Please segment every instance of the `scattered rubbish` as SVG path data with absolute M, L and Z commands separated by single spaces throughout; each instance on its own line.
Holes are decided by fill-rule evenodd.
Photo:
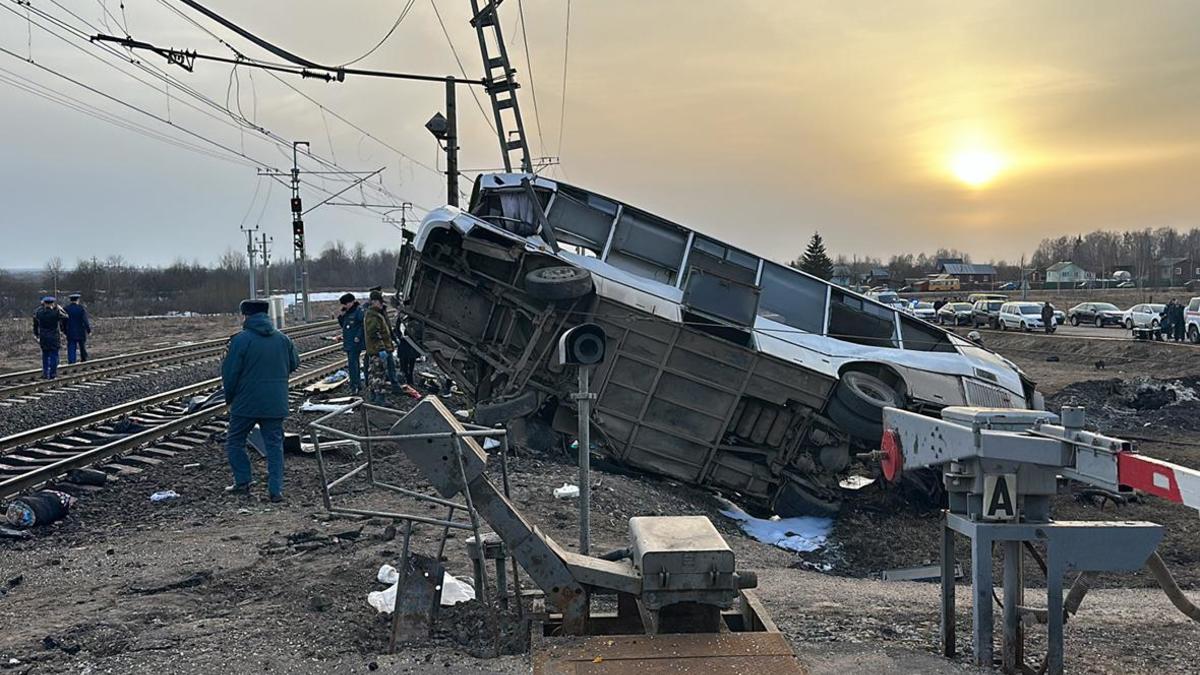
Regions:
M 42 640 L 43 647 L 48 650 L 58 649 L 67 654 L 75 654 L 81 650 L 81 646 L 77 644 L 62 641 L 51 635 L 47 635 Z
M 1045 361 L 1050 362 L 1059 362 L 1061 358 L 1055 355 L 1050 355 L 1045 358 Z
M 839 481 L 839 487 L 850 490 L 859 490 L 875 483 L 877 479 L 856 475 L 852 475 Z
M 916 581 L 937 580 L 941 578 L 941 564 L 927 564 L 919 566 L 891 569 L 882 571 L 881 578 L 885 581 Z M 963 577 L 963 569 L 961 565 L 956 563 L 954 573 L 956 579 Z
M 380 583 L 390 584 L 389 588 L 383 591 L 372 592 L 368 594 L 368 603 L 378 611 L 384 613 L 391 613 L 395 600 L 396 586 L 399 579 L 398 571 L 392 566 L 385 563 L 379 570 L 377 577 Z M 460 580 L 448 573 L 444 573 L 440 603 L 444 606 L 449 606 L 474 599 L 475 593 L 473 586 Z
M 361 537 L 363 527 L 331 534 L 323 534 L 315 530 L 306 530 L 287 535 L 284 540 L 274 539 L 259 547 L 261 555 L 272 555 L 286 553 L 302 553 L 332 546 L 348 545 Z
M 578 486 L 566 483 L 565 482 L 562 486 L 553 490 L 554 497 L 560 499 L 571 499 L 578 498 L 579 494 L 579 490 Z
M 81 485 L 100 486 L 105 485 L 108 475 L 103 471 L 92 469 L 82 468 L 70 470 L 67 475 L 67 481 Z
M 494 438 L 490 437 L 485 437 L 484 441 L 482 446 L 485 451 L 497 448 L 501 445 L 499 441 Z
M 163 491 L 157 491 L 150 496 L 150 501 L 157 503 L 168 501 L 180 498 L 180 494 L 173 490 L 165 490 Z
M 182 469 L 187 469 L 198 468 L 202 466 L 202 464 L 198 462 L 194 463 L 190 463 L 183 465 Z
M 760 519 L 751 516 L 728 500 L 720 499 L 722 506 L 721 513 L 727 517 L 739 522 L 742 529 L 747 535 L 759 541 L 787 550 L 799 552 L 811 552 L 823 546 L 832 528 L 833 520 L 829 518 L 810 516 L 802 516 L 783 518 Z
M 28 539 L 33 537 L 32 533 L 30 531 L 22 529 L 16 529 L 0 526 L 0 538 L 9 539 Z
M 6 520 L 15 527 L 26 528 L 50 524 L 66 516 L 77 500 L 74 496 L 55 490 L 42 490 L 33 494 L 20 497 L 9 504 L 6 513 Z
M 368 594 L 367 600 L 368 604 L 381 613 L 391 613 L 395 604 L 395 598 L 399 576 L 398 570 L 389 564 L 384 564 L 377 574 L 377 579 L 380 583 L 389 584 L 388 588 L 382 591 L 373 591 Z M 442 579 L 440 602 L 441 606 L 450 606 L 475 599 L 475 591 L 472 585 L 461 580 L 444 571 Z
M 362 451 L 359 442 L 349 439 L 341 439 L 330 441 L 322 441 L 321 448 L 323 452 L 334 449 L 350 447 L 354 449 L 354 455 L 359 455 Z M 299 452 L 307 454 L 311 454 L 316 452 L 316 447 L 312 442 L 300 442 Z
M 223 388 L 220 388 L 215 391 L 207 395 L 193 397 L 189 400 L 187 410 L 188 414 L 216 405 L 223 404 L 225 400 Z
M 461 421 L 469 421 L 471 418 L 471 411 L 467 409 L 460 409 L 453 412 L 454 416 Z
M 298 409 L 299 412 L 335 412 L 346 407 L 347 404 L 321 403 L 315 403 L 310 400 L 306 400 Z M 351 410 L 344 410 L 347 415 L 352 412 Z
M 419 399 L 423 396 L 419 391 L 410 385 L 406 384 L 401 386 L 401 391 L 406 395 L 414 399 Z
M 304 388 L 304 391 L 310 393 L 322 393 L 335 390 L 348 382 L 350 378 L 346 370 L 338 370 L 319 381 Z

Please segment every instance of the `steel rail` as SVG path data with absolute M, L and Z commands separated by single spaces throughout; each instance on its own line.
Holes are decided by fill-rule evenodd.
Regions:
M 25 473 L 0 481 L 0 499 L 8 499 L 26 490 L 46 483 L 74 469 L 83 468 L 137 449 L 225 414 L 228 407 L 224 402 L 192 413 L 186 414 L 143 431 L 137 432 L 98 446 L 88 447 L 77 454 L 46 465 L 31 468 Z M 290 388 L 304 385 L 320 379 L 342 367 L 342 360 L 336 359 L 329 363 L 306 369 L 290 377 L 288 383 Z M 302 358 L 310 361 L 332 353 L 330 346 L 305 353 Z
M 199 393 L 219 386 L 222 378 L 216 377 L 114 406 L 50 424 L 19 432 L 0 438 L 0 457 L 14 449 L 59 436 L 82 427 L 121 417 L 145 407 Z M 327 354 L 341 351 L 341 344 L 334 344 L 301 354 L 301 360 L 314 358 Z
M 223 348 L 230 338 L 223 337 L 181 345 L 177 345 L 121 354 L 60 366 L 59 373 L 64 376 L 51 380 L 41 380 L 42 372 L 40 368 L 4 373 L 0 374 L 0 396 L 7 395 L 11 388 L 10 383 L 16 385 L 32 380 L 36 383 L 51 385 L 62 382 L 68 377 L 117 365 L 132 365 L 165 357 L 189 355 L 216 348 Z M 321 332 L 336 325 L 336 320 L 330 320 L 287 328 L 282 331 L 290 337 L 302 337 Z

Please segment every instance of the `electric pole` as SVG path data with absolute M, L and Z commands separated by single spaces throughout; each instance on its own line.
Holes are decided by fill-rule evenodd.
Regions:
M 261 247 L 260 251 L 262 256 L 263 274 L 263 285 L 264 297 L 270 298 L 271 292 L 269 278 L 270 253 L 269 248 L 269 243 L 273 242 L 273 238 L 269 237 L 265 232 L 262 232 Z
M 299 276 L 303 307 L 303 318 L 305 322 L 310 321 L 310 316 L 307 263 L 303 222 L 302 217 L 302 202 L 299 190 L 300 185 L 298 159 L 298 145 L 310 146 L 308 141 L 293 141 L 293 167 L 291 173 L 291 181 L 292 191 L 291 206 L 293 217 L 293 236 L 294 254 Z
M 257 298 L 255 257 L 257 253 L 254 244 L 254 234 L 258 229 L 257 225 L 253 228 L 247 228 L 239 225 L 239 229 L 246 234 L 247 240 L 247 252 L 249 264 L 249 298 L 253 299 Z
M 447 167 L 445 172 L 447 179 L 447 204 L 451 206 L 459 206 L 459 196 L 458 181 L 459 177 L 458 162 L 458 145 L 456 111 L 455 79 L 447 77 L 446 82 L 446 114 L 437 113 L 426 123 L 425 127 L 437 140 L 446 154 Z

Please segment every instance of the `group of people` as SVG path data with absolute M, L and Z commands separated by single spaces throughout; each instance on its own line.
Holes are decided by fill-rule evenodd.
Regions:
M 1161 314 L 1160 327 L 1163 338 L 1181 342 L 1185 340 L 1186 330 L 1185 305 L 1172 298 L 1165 306 Z
M 399 393 L 403 384 L 415 387 L 414 368 L 420 354 L 409 337 L 419 341 L 420 323 L 407 322 L 403 313 L 398 313 L 394 325 L 388 315 L 388 310 L 381 289 L 374 289 L 369 292 L 368 305 L 364 308 L 352 293 L 345 293 L 339 300 L 341 308 L 337 316 L 342 332 L 343 349 L 347 353 L 348 371 L 352 393 L 361 393 L 365 381 L 369 401 L 378 404 L 384 403 L 389 389 L 394 393 Z M 362 366 L 364 355 L 366 364 L 365 378 Z M 399 376 L 396 370 L 399 361 Z
M 68 296 L 69 304 L 64 308 L 59 305 L 55 296 L 49 295 L 42 298 L 42 304 L 35 313 L 33 319 L 33 335 L 38 341 L 42 355 L 42 379 L 56 379 L 61 347 L 61 338 L 65 335 L 67 342 L 68 363 L 72 364 L 79 360 L 86 361 L 88 357 L 86 343 L 92 329 L 89 316 L 85 306 L 80 302 L 81 294 L 73 293 Z

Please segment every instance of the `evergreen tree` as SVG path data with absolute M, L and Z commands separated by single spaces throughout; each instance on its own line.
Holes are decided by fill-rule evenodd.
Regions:
M 833 263 L 827 254 L 822 237 L 815 231 L 802 257 L 798 262 L 799 269 L 824 280 L 829 280 L 832 275 Z

